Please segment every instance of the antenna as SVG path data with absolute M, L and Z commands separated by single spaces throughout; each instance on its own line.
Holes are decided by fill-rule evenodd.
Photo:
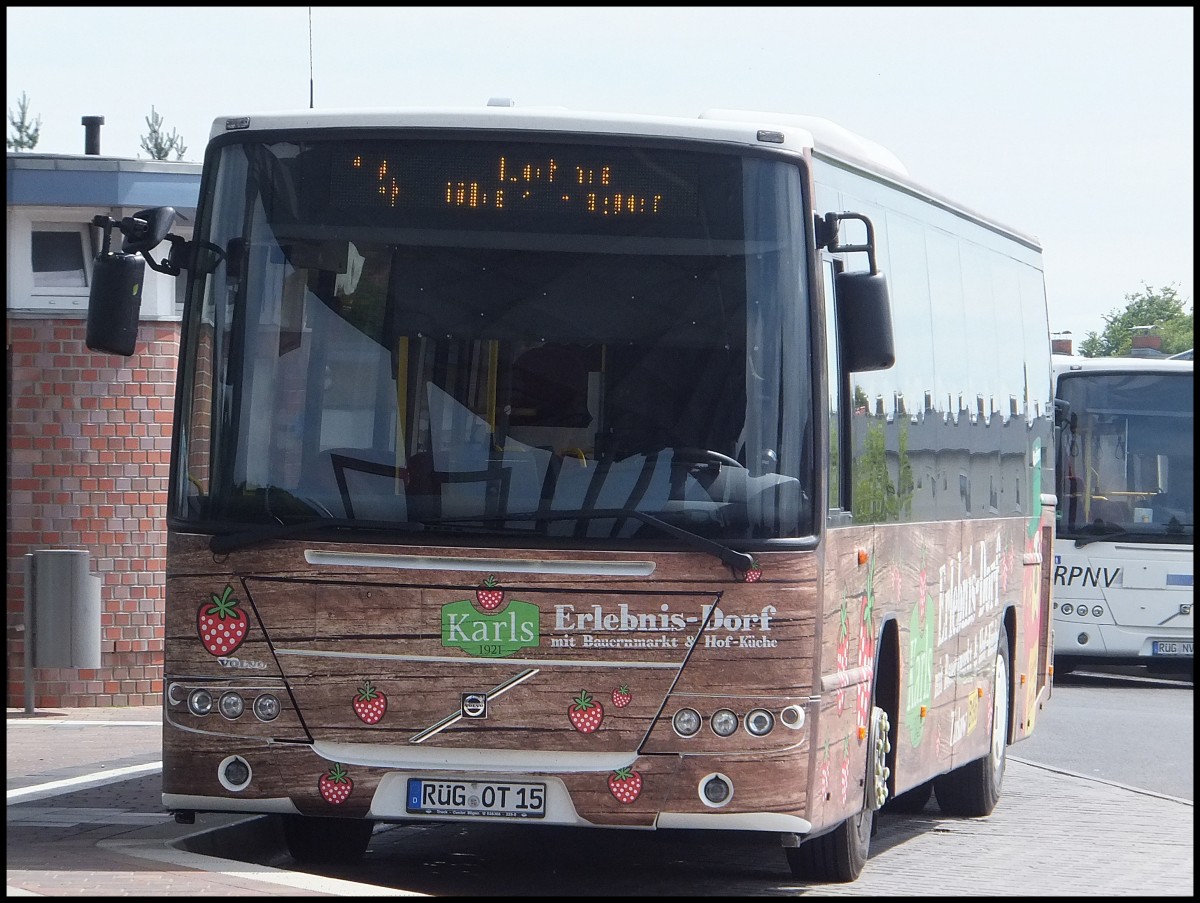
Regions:
M 308 14 L 309 45 L 310 57 L 310 109 L 314 109 L 314 88 L 313 65 L 312 42 L 312 24 L 311 7 L 308 7 Z

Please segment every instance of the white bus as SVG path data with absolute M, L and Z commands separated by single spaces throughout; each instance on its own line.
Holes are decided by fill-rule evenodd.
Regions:
M 1145 358 L 1089 358 L 1055 355 L 1058 507 L 1053 575 L 1056 669 L 1063 674 L 1082 662 L 1147 665 L 1152 671 L 1191 674 L 1193 669 L 1194 425 L 1193 361 Z

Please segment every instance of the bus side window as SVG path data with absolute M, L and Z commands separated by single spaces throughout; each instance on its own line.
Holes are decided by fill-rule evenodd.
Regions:
M 828 435 L 829 449 L 827 478 L 828 492 L 828 512 L 833 524 L 849 518 L 850 501 L 843 479 L 844 466 L 843 461 L 850 437 L 848 424 L 843 424 L 841 414 L 843 408 L 844 382 L 840 360 L 834 287 L 836 283 L 836 274 L 841 268 L 841 263 L 825 257 L 821 262 L 823 276 L 826 347 L 826 367 L 829 413 Z

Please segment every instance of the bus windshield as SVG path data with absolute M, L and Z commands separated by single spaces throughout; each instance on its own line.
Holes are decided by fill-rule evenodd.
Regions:
M 1082 543 L 1105 540 L 1194 543 L 1193 468 L 1194 464 L 1193 383 L 1191 371 L 1174 373 L 1140 370 L 1120 373 L 1094 372 L 1063 373 L 1058 382 L 1058 398 L 1066 403 L 1060 414 L 1056 470 L 1060 484 L 1057 535 Z
M 183 378 L 170 512 L 175 523 L 215 534 L 273 524 L 332 523 L 431 529 L 472 542 L 514 543 L 531 536 L 564 544 L 604 538 L 617 545 L 677 542 L 656 521 L 720 542 L 802 537 L 814 533 L 813 397 L 802 172 L 796 164 L 747 155 L 650 145 L 429 137 L 387 140 L 351 135 L 225 144 L 212 152 L 196 234 L 201 252 L 192 273 L 181 363 Z

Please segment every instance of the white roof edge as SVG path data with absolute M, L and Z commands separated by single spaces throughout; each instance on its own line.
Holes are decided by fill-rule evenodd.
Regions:
M 1193 361 L 1185 359 L 1130 356 L 1087 357 L 1080 355 L 1069 355 L 1053 354 L 1052 365 L 1056 372 L 1083 371 L 1099 370 L 1104 371 L 1177 371 L 1181 372 L 1193 369 Z
M 775 122 L 772 127 L 785 133 L 785 143 L 763 142 L 757 136 L 764 124 L 750 119 L 743 120 L 581 111 L 557 107 L 483 106 L 474 107 L 314 110 L 310 109 L 234 113 L 217 117 L 212 124 L 210 140 L 228 132 L 236 133 L 242 129 L 226 129 L 227 120 L 248 121 L 247 131 L 277 128 L 285 129 L 338 126 L 350 128 L 370 128 L 392 126 L 440 128 L 505 127 L 520 130 L 576 131 L 585 126 L 588 130 L 648 137 L 681 137 L 733 142 L 741 145 L 780 148 L 799 153 L 814 146 L 812 136 L 807 130 Z
M 776 125 L 802 129 L 809 132 L 813 138 L 815 149 L 839 157 L 868 162 L 878 168 L 909 177 L 908 169 L 896 155 L 883 146 L 840 125 L 827 119 L 809 115 L 725 109 L 710 109 L 701 114 L 701 119 L 747 122 L 754 122 L 764 126 Z
M 306 109 L 232 114 L 215 118 L 209 139 L 225 134 L 227 120 L 247 120 L 249 130 L 276 128 L 299 128 L 336 125 L 368 128 L 392 125 L 430 127 L 506 126 L 517 129 L 542 129 L 570 131 L 584 124 L 590 129 L 645 136 L 692 137 L 732 141 L 740 144 L 764 146 L 757 133 L 764 128 L 784 133 L 783 147 L 795 152 L 811 149 L 853 162 L 864 163 L 880 171 L 909 179 L 908 169 L 898 157 L 883 146 L 829 120 L 817 116 L 719 108 L 709 109 L 694 118 L 648 114 L 577 111 L 557 106 L 482 105 L 477 107 L 366 109 Z M 782 146 L 771 141 L 767 146 Z

